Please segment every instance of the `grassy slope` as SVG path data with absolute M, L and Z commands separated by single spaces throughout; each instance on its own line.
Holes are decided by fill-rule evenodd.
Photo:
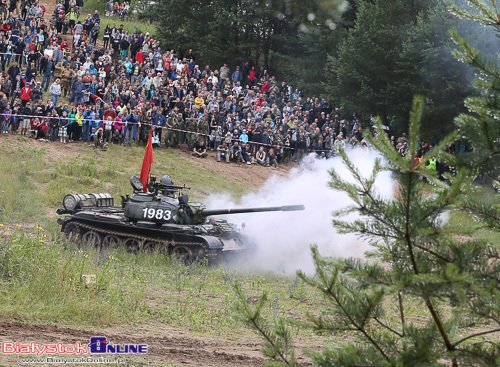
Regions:
M 133 32 L 137 29 L 139 31 L 144 33 L 148 32 L 152 35 L 154 35 L 156 29 L 154 25 L 144 20 L 139 20 L 132 14 L 127 17 L 125 21 L 121 21 L 118 17 L 111 17 L 109 18 L 104 16 L 105 12 L 104 10 L 106 1 L 102 0 L 87 0 L 84 2 L 84 6 L 81 11 L 81 19 L 84 19 L 89 13 L 93 14 L 96 9 L 100 11 L 101 17 L 101 39 L 103 34 L 102 32 L 109 23 L 110 27 L 115 26 L 119 27 L 122 23 L 125 30 L 128 30 L 129 32 Z
M 246 334 L 244 326 L 235 327 L 231 314 L 232 295 L 231 282 L 235 279 L 242 281 L 250 296 L 256 296 L 266 290 L 276 300 L 268 311 L 292 313 L 317 309 L 322 302 L 318 298 L 306 293 L 303 286 L 284 276 L 231 274 L 221 268 L 207 267 L 188 268 L 174 264 L 160 255 L 142 254 L 135 256 L 120 251 L 102 256 L 92 252 L 77 252 L 70 248 L 64 251 L 54 213 L 66 193 L 109 192 L 115 196 L 130 192 L 128 178 L 140 171 L 144 148 L 113 146 L 105 153 L 82 144 L 59 145 L 34 141 L 26 138 L 9 136 L 0 138 L 0 220 L 3 230 L 16 233 L 10 243 L 0 247 L 0 318 L 19 319 L 29 322 L 56 322 L 62 324 L 86 326 L 100 326 L 126 322 L 146 322 L 152 320 L 203 334 L 211 334 L 237 337 Z M 179 184 L 184 183 L 193 188 L 191 196 L 200 199 L 217 190 L 229 192 L 238 196 L 247 190 L 242 184 L 191 164 L 190 160 L 172 151 L 155 151 L 153 172 L 157 174 L 170 173 Z M 87 287 L 81 280 L 81 274 L 97 274 L 97 284 Z M 107 314 L 92 312 L 95 302 L 106 304 Z M 42 245 L 47 235 L 57 241 L 46 248 Z
M 150 322 L 156 322 L 204 335 L 215 335 L 234 339 L 245 338 L 252 334 L 242 325 L 234 322 L 232 315 L 233 294 L 231 284 L 234 279 L 241 282 L 247 294 L 252 298 L 266 291 L 272 301 L 266 310 L 267 315 L 284 315 L 302 318 L 308 312 L 316 313 L 325 306 L 324 300 L 314 291 L 292 278 L 271 274 L 251 275 L 229 272 L 220 267 L 186 267 L 175 264 L 157 254 L 132 255 L 119 251 L 102 255 L 90 251 L 78 252 L 60 240 L 54 213 L 66 193 L 109 192 L 115 196 L 130 192 L 128 181 L 130 176 L 140 171 L 144 148 L 113 146 L 105 153 L 81 144 L 62 145 L 37 142 L 24 137 L 0 137 L 0 228 L 0 232 L 15 232 L 14 237 L 8 242 L 0 245 L 0 319 L 15 319 L 30 322 L 54 323 L 87 327 Z M 169 173 L 180 184 L 185 183 L 193 188 L 191 197 L 202 199 L 215 190 L 226 191 L 239 196 L 247 189 L 239 182 L 193 165 L 190 160 L 174 151 L 156 150 L 153 174 Z M 467 215 L 453 214 L 448 227 L 454 233 L 468 236 L 473 234 L 475 225 Z M 295 335 L 310 345 L 316 343 L 311 331 L 294 329 Z M 81 279 L 81 274 L 96 274 L 96 284 L 86 285 Z M 483 230 L 479 236 L 494 243 L 498 238 Z M 411 312 L 415 317 L 423 316 L 418 302 L 413 305 Z M 43 246 L 47 235 L 56 241 L 52 245 Z M 104 305 L 106 312 L 94 312 L 96 304 Z

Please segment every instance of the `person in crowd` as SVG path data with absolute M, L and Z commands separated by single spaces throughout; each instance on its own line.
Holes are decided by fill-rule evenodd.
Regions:
M 62 113 L 61 119 L 59 121 L 59 134 L 60 142 L 64 144 L 68 143 L 68 126 L 69 122 L 67 110 L 63 110 Z
M 21 109 L 22 116 L 21 117 L 21 122 L 20 127 L 21 129 L 20 134 L 26 136 L 31 128 L 31 119 L 33 112 L 30 105 L 30 104 L 29 100 Z
M 20 97 L 22 106 L 25 106 L 31 101 L 33 93 L 33 89 L 32 89 L 30 84 L 29 83 L 25 83 L 20 92 Z
M 343 133 L 340 133 L 337 137 L 334 143 L 333 147 L 333 151 L 334 155 L 338 156 L 341 149 L 345 149 L 345 143 L 343 135 Z
M 256 152 L 255 157 L 255 162 L 260 165 L 263 166 L 269 166 L 266 153 L 263 146 L 260 146 L 259 150 Z
M 241 148 L 241 155 L 242 161 L 248 165 L 251 165 L 252 163 L 251 149 L 249 145 L 244 143 L 242 143 Z
M 55 65 L 51 57 L 47 58 L 45 56 L 42 60 L 41 66 L 43 74 L 42 87 L 45 91 L 47 91 L 52 78 L 53 74 L 55 70 Z
M 274 168 L 278 168 L 278 157 L 276 153 L 275 152 L 274 148 L 271 147 L 267 155 L 266 161 L 266 165 L 268 166 L 270 165 L 274 167 Z
M 60 96 L 61 96 L 62 92 L 60 81 L 60 79 L 58 78 L 51 84 L 50 89 L 50 94 L 51 100 L 54 106 L 56 106 Z
M 53 108 L 49 121 L 49 140 L 52 142 L 56 141 L 59 134 L 59 126 L 60 120 L 56 110 L 54 109 Z
M 208 153 L 207 152 L 205 138 L 200 136 L 199 136 L 195 145 L 193 149 L 192 155 L 198 158 L 203 158 L 207 157 Z
M 159 148 L 160 146 L 160 138 L 158 134 L 158 130 L 161 130 L 155 128 L 155 130 L 152 137 L 152 147 L 155 148 Z
M 220 161 L 225 160 L 228 164 L 230 161 L 230 153 L 229 148 L 225 141 L 223 141 L 217 148 L 217 162 L 222 162 Z

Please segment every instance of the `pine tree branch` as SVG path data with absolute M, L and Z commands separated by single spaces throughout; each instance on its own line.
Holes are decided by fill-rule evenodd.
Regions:
M 414 248 L 415 247 L 436 257 L 440 259 L 445 262 L 452 263 L 452 260 L 449 259 L 435 252 L 420 245 L 414 244 Z
M 280 347 L 276 346 L 276 345 L 272 339 L 265 331 L 260 325 L 257 321 L 256 318 L 250 318 L 249 320 L 253 326 L 265 339 L 273 348 L 276 352 L 282 361 L 288 366 L 295 366 L 289 362 L 286 357 L 282 352 Z
M 400 337 L 404 337 L 404 334 L 392 328 L 386 324 L 382 322 L 382 321 L 375 317 L 373 319 L 380 325 L 386 329 Z
M 493 329 L 480 332 L 469 335 L 468 336 L 463 338 L 456 342 L 452 345 L 454 348 L 463 342 L 469 339 L 479 336 L 495 333 L 500 332 L 500 328 L 495 328 L 497 329 Z
M 405 215 L 405 239 L 408 249 L 413 270 L 417 275 L 420 273 L 415 256 L 413 246 L 413 242 L 411 238 L 410 223 L 410 215 L 411 189 L 414 185 L 415 175 L 413 171 L 409 171 L 408 176 Z M 426 305 L 435 323 L 448 351 L 452 351 L 454 349 L 452 344 L 442 322 L 429 297 L 423 296 Z M 458 367 L 456 359 L 452 359 L 452 367 Z
M 368 333 L 362 326 L 358 325 L 356 321 L 352 318 L 340 301 L 340 300 L 332 291 L 330 287 L 323 291 L 325 292 L 331 297 L 332 297 L 346 317 L 347 317 L 350 323 L 369 340 L 371 344 L 375 347 L 389 364 L 393 365 L 389 357 L 381 347 Z
M 400 316 L 401 322 L 402 335 L 404 338 L 405 334 L 405 317 L 403 303 L 403 297 L 401 292 L 398 292 L 398 299 Z

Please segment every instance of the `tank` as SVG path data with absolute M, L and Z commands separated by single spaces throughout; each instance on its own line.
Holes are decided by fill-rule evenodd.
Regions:
M 145 191 L 139 178 L 133 176 L 130 181 L 134 194 L 121 197 L 121 206 L 115 206 L 115 199 L 108 193 L 90 194 L 68 194 L 63 199 L 63 207 L 56 211 L 61 217 L 57 220 L 67 240 L 80 246 L 93 248 L 100 250 L 123 247 L 132 252 L 145 251 L 157 251 L 187 264 L 206 259 L 210 262 L 249 251 L 253 248 L 252 241 L 234 224 L 222 219 L 215 219 L 219 215 L 227 215 L 243 213 L 254 213 L 276 211 L 289 211 L 304 210 L 304 205 L 290 205 L 269 207 L 225 209 L 207 209 L 200 203 L 190 202 L 186 193 L 187 187 L 174 185 L 170 176 L 162 176 L 158 183 L 153 176 Z

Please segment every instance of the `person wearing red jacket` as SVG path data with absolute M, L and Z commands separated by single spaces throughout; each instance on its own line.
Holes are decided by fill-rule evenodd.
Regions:
M 32 89 L 29 83 L 25 83 L 25 85 L 21 88 L 20 95 L 21 102 L 23 106 L 27 106 L 25 105 L 31 100 L 32 96 Z
M 116 117 L 117 116 L 116 111 L 111 108 L 110 108 L 106 110 L 103 115 L 103 119 L 104 121 L 108 120 L 108 117 L 111 117 L 111 120 L 114 121 L 115 121 Z
M 140 50 L 136 53 L 135 57 L 135 61 L 142 64 L 144 61 L 145 57 L 144 53 Z
M 247 78 L 250 85 L 251 86 L 253 86 L 255 82 L 256 76 L 256 71 L 254 66 L 253 65 L 250 71 L 249 70 L 248 76 Z

